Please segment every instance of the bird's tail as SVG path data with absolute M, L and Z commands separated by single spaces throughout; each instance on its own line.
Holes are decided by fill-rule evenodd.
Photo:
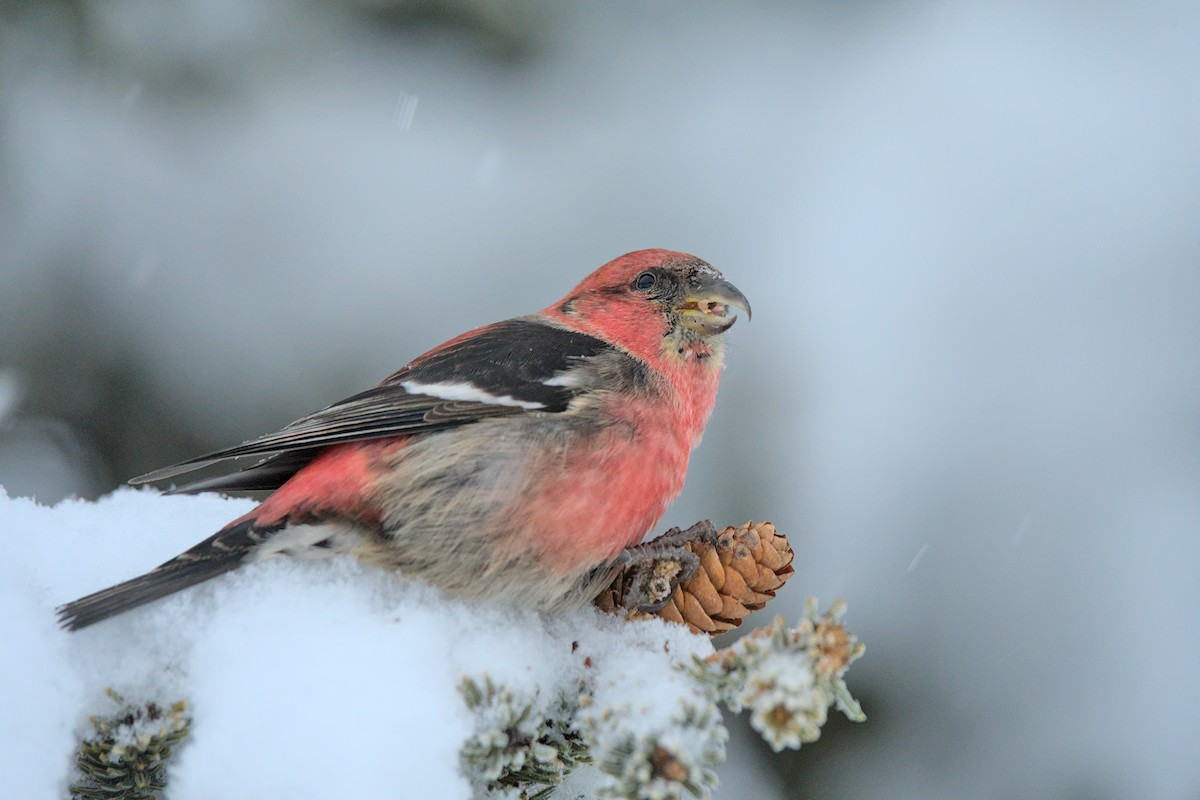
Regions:
M 68 630 L 78 630 L 221 575 L 239 566 L 253 547 L 272 531 L 254 527 L 255 519 L 245 519 L 237 521 L 203 542 L 145 574 L 63 605 L 58 610 L 59 623 Z

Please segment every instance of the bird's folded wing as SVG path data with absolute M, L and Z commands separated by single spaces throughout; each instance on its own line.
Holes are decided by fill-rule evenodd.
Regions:
M 178 491 L 273 489 L 311 460 L 322 447 L 354 441 L 431 432 L 494 417 L 538 413 L 566 412 L 572 398 L 586 389 L 587 380 L 582 376 L 588 362 L 599 355 L 614 352 L 614 348 L 601 340 L 530 317 L 515 319 L 473 331 L 425 354 L 377 386 L 296 421 L 276 432 L 144 474 L 129 481 L 134 485 L 161 481 L 231 459 L 278 454 L 232 475 L 213 478 L 182 487 Z

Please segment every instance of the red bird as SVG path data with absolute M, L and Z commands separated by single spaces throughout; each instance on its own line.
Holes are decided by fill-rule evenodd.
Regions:
M 562 299 L 540 312 L 472 330 L 424 354 L 378 385 L 267 435 L 136 478 L 134 484 L 158 481 L 242 456 L 270 456 L 239 471 L 180 487 L 176 492 L 274 490 L 260 505 L 199 544 L 146 574 L 62 606 L 59 617 L 67 628 L 79 629 L 225 573 L 244 563 L 282 554 L 308 558 L 348 553 L 365 562 L 419 578 L 461 597 L 506 600 L 543 611 L 564 612 L 583 606 L 604 586 L 623 551 L 643 540 L 682 488 L 689 460 L 713 408 L 733 306 L 751 313 L 746 297 L 705 261 L 665 249 L 631 252 L 599 268 Z

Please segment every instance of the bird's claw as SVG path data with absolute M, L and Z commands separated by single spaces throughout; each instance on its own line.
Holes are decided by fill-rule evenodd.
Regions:
M 710 520 L 702 520 L 689 527 L 688 529 L 672 528 L 642 547 L 660 545 L 682 547 L 693 541 L 699 541 L 715 546 L 718 538 L 717 530 Z
M 616 558 L 616 565 L 622 569 L 622 581 L 625 587 L 623 594 L 623 607 L 652 614 L 662 609 L 673 597 L 678 586 L 690 579 L 700 567 L 700 557 L 685 547 L 688 543 L 698 540 L 715 544 L 717 537 L 716 528 L 708 521 L 702 521 L 687 529 L 673 528 L 652 541 L 627 548 Z

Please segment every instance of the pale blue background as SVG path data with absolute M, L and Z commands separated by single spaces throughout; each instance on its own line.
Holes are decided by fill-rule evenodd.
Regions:
M 664 524 L 772 517 L 798 547 L 797 574 L 775 610 L 798 610 L 805 594 L 846 598 L 868 652 L 849 678 L 872 720 L 864 726 L 831 725 L 822 741 L 789 758 L 768 755 L 738 728 L 723 798 L 1194 798 L 1200 795 L 1200 610 L 1200 6 L 1194 3 L 670 2 L 553 3 L 548 0 L 292 3 L 243 0 L 152 2 L 0 4 L 0 485 L 45 499 L 103 493 L 133 473 L 258 434 L 371 384 L 419 352 L 468 327 L 546 306 L 593 267 L 631 248 L 666 247 L 694 252 L 720 267 L 754 301 L 755 321 L 734 328 L 726 383 L 687 490 Z

